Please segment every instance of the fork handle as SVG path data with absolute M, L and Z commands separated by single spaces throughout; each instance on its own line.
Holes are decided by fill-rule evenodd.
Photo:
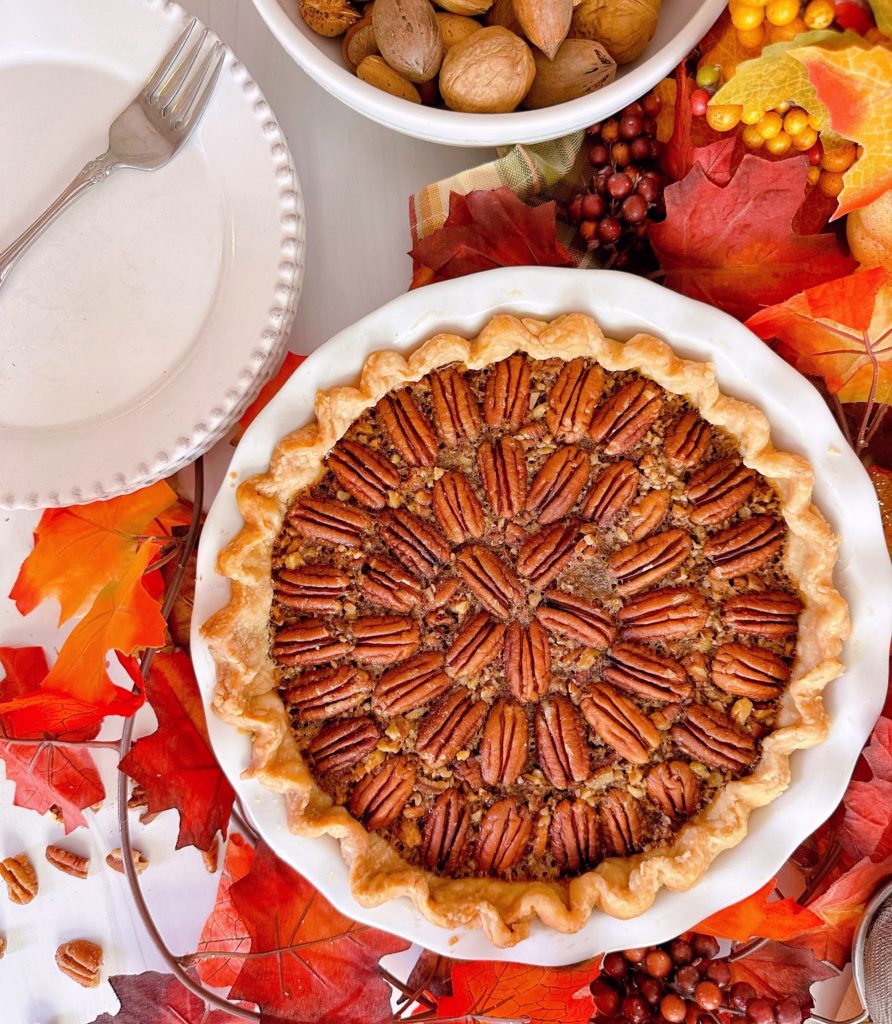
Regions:
M 0 253 L 0 286 L 12 268 L 24 253 L 49 226 L 54 220 L 82 195 L 109 177 L 119 166 L 107 152 L 88 162 L 50 206 L 14 241 Z

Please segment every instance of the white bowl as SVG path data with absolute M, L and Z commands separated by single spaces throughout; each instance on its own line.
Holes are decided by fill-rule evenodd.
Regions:
M 263 19 L 289 55 L 322 87 L 354 110 L 385 126 L 424 140 L 456 146 L 496 146 L 537 142 L 561 136 L 606 118 L 642 96 L 675 67 L 697 45 L 726 7 L 725 0 L 664 0 L 657 31 L 643 55 L 633 63 L 619 67 L 615 82 L 585 97 L 548 108 L 502 114 L 470 114 L 421 106 L 390 95 L 358 79 L 343 63 L 340 39 L 327 39 L 310 30 L 297 11 L 297 0 L 252 0 Z
M 449 957 L 517 961 L 545 965 L 570 964 L 606 950 L 650 945 L 672 938 L 712 913 L 752 893 L 771 878 L 798 845 L 826 819 L 840 801 L 856 761 L 884 702 L 892 609 L 892 577 L 875 494 L 868 477 L 814 387 L 737 321 L 714 309 L 639 278 L 617 272 L 507 267 L 405 293 L 328 341 L 308 358 L 246 432 L 206 520 L 198 556 L 191 652 L 208 715 L 210 737 L 216 755 L 264 840 L 350 918 L 397 934 Z M 403 353 L 441 330 L 473 335 L 498 311 L 550 318 L 572 310 L 592 314 L 609 335 L 624 339 L 640 329 L 664 337 L 682 357 L 712 361 L 722 390 L 759 406 L 772 424 L 772 438 L 780 448 L 805 454 L 816 470 L 815 500 L 842 539 L 835 582 L 848 601 L 854 629 L 842 655 L 849 669 L 824 692 L 832 727 L 824 744 L 793 754 L 791 786 L 778 800 L 752 813 L 748 834 L 739 845 L 719 856 L 703 879 L 688 892 L 660 891 L 653 905 L 637 918 L 622 922 L 597 911 L 576 934 L 561 934 L 535 921 L 530 937 L 509 949 L 495 948 L 480 930 L 447 931 L 426 920 L 404 896 L 375 907 L 359 906 L 350 893 L 347 868 L 334 838 L 297 836 L 288 830 L 283 796 L 242 775 L 250 760 L 251 740 L 209 711 L 216 669 L 198 627 L 228 600 L 229 581 L 215 572 L 217 554 L 242 526 L 235 495 L 237 486 L 249 476 L 266 471 L 277 440 L 311 419 L 316 389 L 354 382 L 367 354 L 388 345 Z

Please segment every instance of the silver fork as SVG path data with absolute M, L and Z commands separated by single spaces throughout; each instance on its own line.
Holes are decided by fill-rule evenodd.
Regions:
M 118 116 L 109 128 L 109 143 L 106 152 L 88 163 L 58 197 L 19 237 L 0 253 L 0 285 L 21 256 L 60 214 L 81 196 L 122 167 L 153 171 L 167 164 L 184 145 L 199 122 L 210 100 L 225 58 L 225 47 L 216 41 L 199 63 L 199 57 L 210 32 L 206 28 L 191 46 L 187 46 L 198 22 L 192 19 L 135 98 Z

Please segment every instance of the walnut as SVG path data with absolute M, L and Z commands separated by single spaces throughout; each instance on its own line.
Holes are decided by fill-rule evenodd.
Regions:
M 662 0 L 584 0 L 575 10 L 571 25 L 570 36 L 587 38 L 603 43 L 618 65 L 628 63 L 640 56 L 652 38 L 656 29 Z

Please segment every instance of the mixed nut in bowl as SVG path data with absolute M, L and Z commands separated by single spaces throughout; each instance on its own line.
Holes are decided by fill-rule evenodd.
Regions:
M 500 145 L 554 138 L 603 119 L 644 94 L 696 45 L 725 7 L 720 0 L 453 0 L 253 0 L 265 21 L 293 59 L 333 96 L 377 122 L 418 138 L 454 145 Z

